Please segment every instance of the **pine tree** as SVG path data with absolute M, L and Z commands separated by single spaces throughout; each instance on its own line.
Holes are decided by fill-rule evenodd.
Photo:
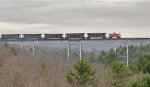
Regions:
M 68 71 L 67 74 L 67 79 L 69 83 L 73 86 L 82 87 L 84 87 L 88 85 L 94 84 L 96 82 L 95 71 L 96 70 L 93 70 L 90 64 L 91 63 L 86 62 L 88 61 L 82 60 L 80 61 L 78 61 L 74 66 L 74 71 L 72 70 Z

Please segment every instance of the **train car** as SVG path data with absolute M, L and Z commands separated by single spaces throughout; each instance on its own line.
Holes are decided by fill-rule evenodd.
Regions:
M 65 39 L 85 39 L 85 36 L 84 35 L 86 34 L 82 33 L 67 33 Z
M 109 34 L 109 39 L 115 38 L 119 38 L 117 39 L 121 38 L 121 35 L 117 33 L 111 33 L 113 34 Z
M 23 40 L 42 40 L 42 34 L 23 34 Z
M 46 40 L 56 39 L 61 40 L 63 39 L 63 34 L 44 34 L 45 37 L 43 38 Z
M 20 34 L 1 34 L 1 40 L 20 40 L 21 38 L 20 39 Z
M 87 33 L 88 36 L 87 39 L 105 39 L 106 37 L 106 33 Z

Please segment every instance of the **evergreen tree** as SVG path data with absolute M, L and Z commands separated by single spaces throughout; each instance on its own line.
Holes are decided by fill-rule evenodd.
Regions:
M 143 71 L 145 73 L 150 73 L 150 54 L 144 54 L 146 55 L 142 55 L 137 59 L 136 64 L 137 68 L 139 71 Z
M 74 65 L 74 69 L 76 70 L 72 71 L 72 70 L 67 72 L 67 79 L 69 83 L 73 86 L 81 87 L 85 86 L 84 87 L 88 85 L 94 84 L 96 82 L 95 71 L 96 70 L 93 70 L 90 64 L 91 63 L 86 62 L 88 61 L 82 60 L 80 61 L 79 61 Z
M 105 63 L 109 65 L 113 62 L 118 60 L 117 56 L 114 51 L 115 50 L 111 49 L 108 51 L 108 53 L 105 59 Z

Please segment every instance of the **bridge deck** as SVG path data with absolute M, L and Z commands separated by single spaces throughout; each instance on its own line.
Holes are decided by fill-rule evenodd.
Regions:
M 81 43 L 85 44 L 90 43 L 150 43 L 150 38 L 121 38 L 119 39 L 86 39 L 78 40 L 80 39 L 76 40 L 78 39 L 66 40 L 59 40 L 57 39 L 53 40 L 55 39 L 51 40 L 42 40 L 44 39 L 38 40 L 0 40 L 0 43 L 16 44 L 34 44 L 32 43 L 37 44 L 62 44 L 73 43 L 71 44 L 75 43 L 76 44 Z
M 54 39 L 46 40 L 42 39 L 36 40 L 19 40 L 21 39 L 15 40 L 3 40 L 1 39 L 0 41 L 88 41 L 86 40 L 90 41 L 91 40 L 91 41 L 96 40 L 150 40 L 150 38 L 124 38 L 116 39 L 118 38 L 111 39 L 107 38 L 105 39 L 67 39 L 69 40 L 65 39 Z

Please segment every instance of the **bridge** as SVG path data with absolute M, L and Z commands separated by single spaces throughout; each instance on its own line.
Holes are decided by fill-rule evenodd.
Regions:
M 70 52 L 71 46 L 76 45 L 80 46 L 79 47 L 78 49 L 80 50 L 79 54 L 78 52 L 75 52 L 79 55 L 80 61 L 82 58 L 82 52 L 83 48 L 82 47 L 87 44 L 99 44 L 101 43 L 106 44 L 108 43 L 113 45 L 114 47 L 114 51 L 115 49 L 116 54 L 120 54 L 116 52 L 117 46 L 116 46 L 117 44 L 122 45 L 127 48 L 123 49 L 120 50 L 126 50 L 126 54 L 124 60 L 125 61 L 127 66 L 129 65 L 129 53 L 128 46 L 134 44 L 139 44 L 137 43 L 144 44 L 150 44 L 150 38 L 122 38 L 118 39 L 70 39 L 68 40 L 64 39 L 60 40 L 56 39 L 50 40 L 43 40 L 45 39 L 39 40 L 2 40 L 1 38 L 0 43 L 5 44 L 5 43 L 10 44 L 20 45 L 22 50 L 23 46 L 27 45 L 31 45 L 32 46 L 33 56 L 35 55 L 35 51 L 36 45 L 37 47 L 40 43 L 40 45 L 44 45 L 59 44 L 59 45 L 62 44 L 66 46 L 68 50 L 68 55 L 67 53 L 68 59 L 69 61 L 70 57 Z

